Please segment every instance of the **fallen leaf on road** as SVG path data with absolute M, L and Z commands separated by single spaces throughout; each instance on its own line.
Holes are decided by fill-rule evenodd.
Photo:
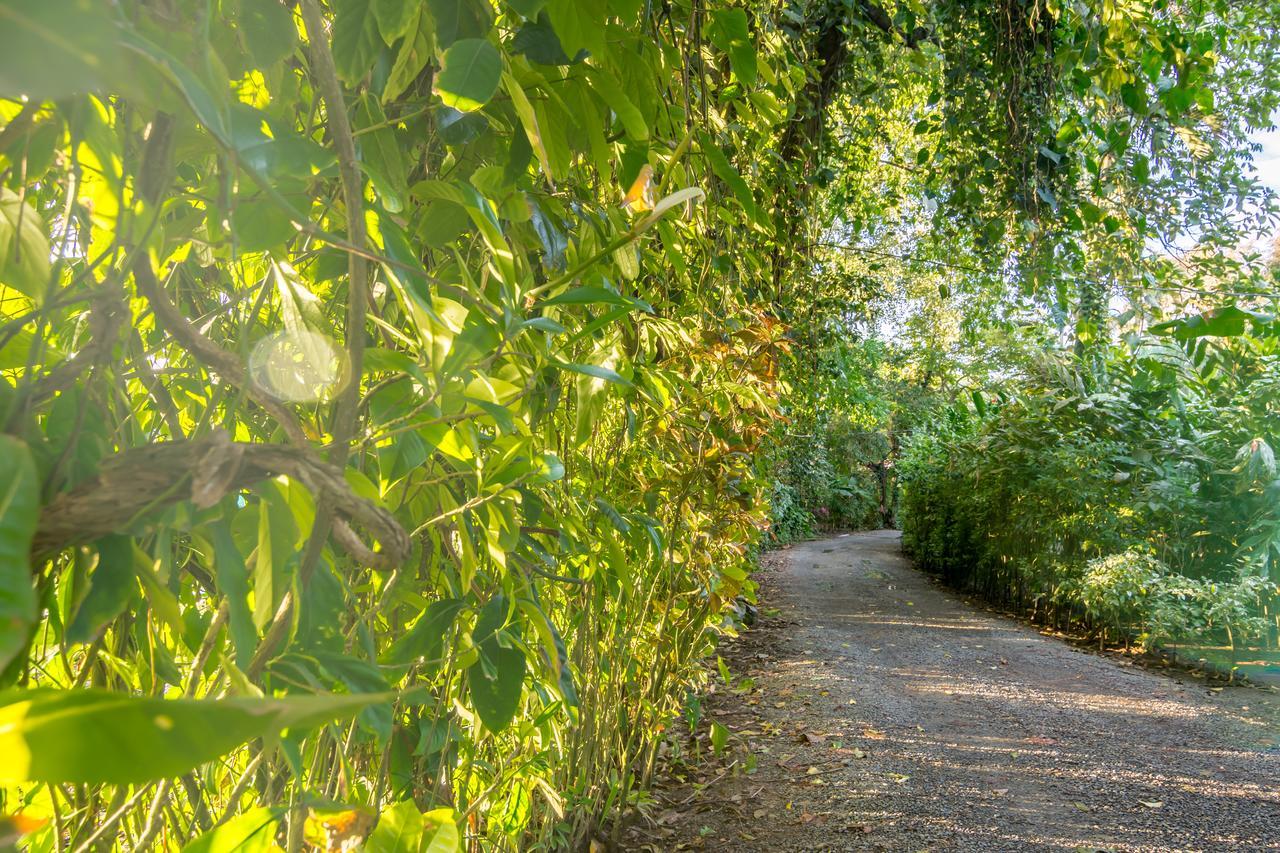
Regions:
M 1151 809 L 1161 809 L 1165 804 L 1161 801 L 1152 801 L 1140 800 L 1139 802 L 1144 806 Z

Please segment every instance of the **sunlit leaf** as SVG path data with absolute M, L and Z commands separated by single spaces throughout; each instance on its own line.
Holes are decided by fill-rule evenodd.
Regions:
M 275 837 L 280 815 L 279 810 L 266 807 L 256 807 L 234 817 L 202 835 L 183 848 L 185 853 L 265 853 L 276 848 Z
M 31 206 L 7 187 L 0 187 L 0 283 L 30 297 L 38 302 L 43 299 L 50 284 L 50 246 L 43 219 Z
M 485 105 L 496 93 L 501 79 L 502 67 L 501 58 L 496 48 L 484 39 L 463 39 L 456 42 L 447 50 L 443 59 L 443 66 L 435 80 L 434 89 L 441 97 L 445 104 L 462 112 L 471 112 Z
M 11 436 L 0 435 L 0 671 L 4 670 L 25 648 L 36 617 L 36 599 L 32 584 L 30 564 L 30 549 L 39 513 L 39 485 L 31 452 L 25 443 Z
M 394 694 L 315 695 L 270 699 L 235 698 L 216 700 L 166 699 L 134 696 L 106 690 L 37 690 L 10 690 L 0 694 L 0 782 L 102 783 L 133 784 L 176 776 L 227 753 L 247 741 L 294 726 L 305 726 L 353 715 L 366 706 L 394 698 Z

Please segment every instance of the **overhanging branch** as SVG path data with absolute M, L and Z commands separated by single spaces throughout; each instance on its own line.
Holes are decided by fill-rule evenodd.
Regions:
M 97 476 L 54 498 L 42 511 L 31 552 L 37 563 L 66 548 L 130 528 L 174 504 L 188 500 L 201 508 L 212 506 L 228 494 L 283 473 L 304 486 L 319 500 L 326 500 L 340 518 L 358 526 L 381 545 L 377 552 L 344 526 L 344 535 L 335 537 L 342 548 L 358 561 L 379 569 L 400 563 L 410 551 L 410 537 L 388 511 L 355 495 L 339 468 L 318 459 L 305 449 L 281 445 L 232 442 L 224 432 L 203 439 L 158 443 L 124 451 L 104 461 Z

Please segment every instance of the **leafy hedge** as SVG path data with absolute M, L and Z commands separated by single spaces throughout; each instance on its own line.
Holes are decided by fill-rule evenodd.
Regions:
M 1104 639 L 1230 647 L 1231 661 L 1243 647 L 1275 647 L 1280 614 L 1280 480 L 1271 448 L 1280 436 L 1280 412 L 1275 391 L 1280 381 L 1280 341 L 1267 326 L 1229 337 L 1202 335 L 1203 316 L 1165 327 L 1166 336 L 1138 336 L 1087 357 L 1049 356 L 1027 362 L 1024 375 L 995 394 L 974 394 L 973 406 L 957 407 L 912 438 L 902 467 L 904 543 L 918 562 L 953 584 L 1052 621 L 1084 627 Z
M 176 3 L 15 0 L 0 12 L 0 669 L 0 814 L 23 813 L 32 849 L 166 845 L 225 850 L 247 842 L 340 849 L 373 831 L 383 850 L 565 848 L 617 835 L 653 771 L 660 738 L 702 672 L 699 663 L 743 594 L 764 504 L 751 461 L 774 412 L 780 331 L 744 287 L 787 270 L 788 242 L 774 242 L 774 204 L 789 204 L 790 167 L 748 171 L 747 158 L 774 147 L 802 99 L 808 68 L 767 2 L 658 9 L 642 2 L 439 0 L 232 0 Z

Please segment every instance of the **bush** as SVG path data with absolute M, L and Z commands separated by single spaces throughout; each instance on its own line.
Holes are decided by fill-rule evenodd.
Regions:
M 952 584 L 1060 624 L 1071 624 L 1111 640 L 1229 646 L 1274 645 L 1276 630 L 1280 484 L 1270 449 L 1278 423 L 1262 389 L 1274 380 L 1275 358 L 1257 355 L 1260 349 L 1228 338 L 1180 346 L 1158 338 L 1138 338 L 1128 347 L 1112 347 L 1087 365 L 1067 357 L 1041 360 L 1004 388 L 1001 401 L 955 407 L 912 436 L 901 467 L 904 545 L 919 564 Z M 1196 367 L 1197 360 L 1212 362 L 1220 372 L 1206 375 Z
M 800 500 L 798 493 L 793 487 L 777 479 L 772 484 L 769 498 L 770 502 L 769 544 L 782 545 L 811 538 L 816 535 L 817 527 L 815 516 Z

